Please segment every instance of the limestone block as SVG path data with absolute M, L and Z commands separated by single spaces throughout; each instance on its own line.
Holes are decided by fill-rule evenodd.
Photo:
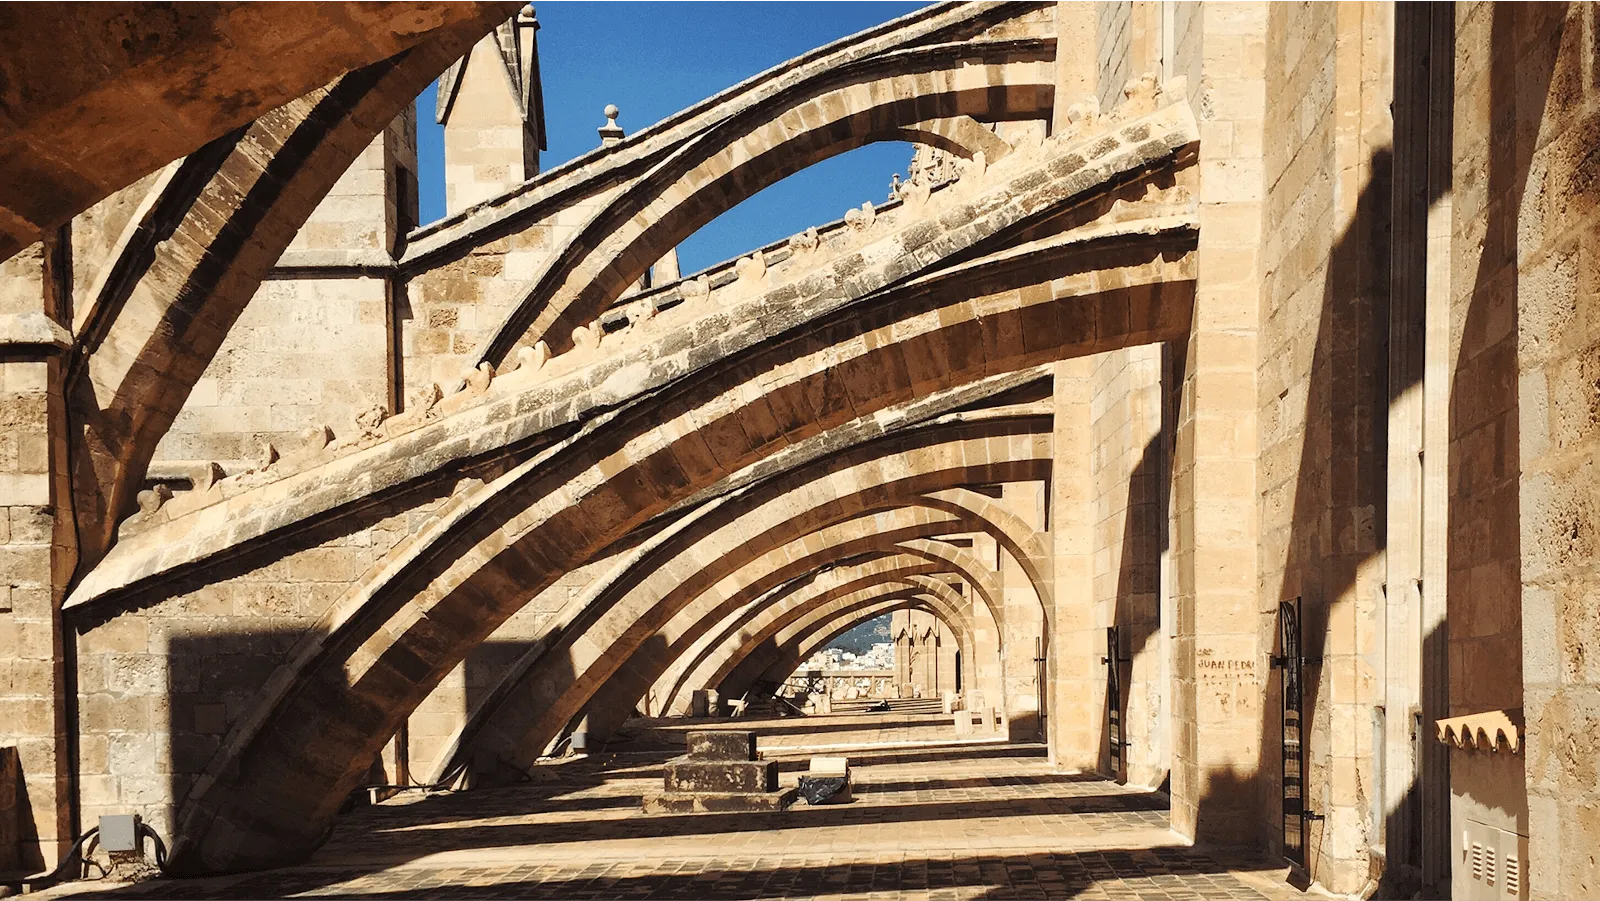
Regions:
M 664 787 L 669 792 L 694 792 L 717 793 L 748 792 L 772 792 L 778 789 L 777 761 L 732 760 L 702 760 L 687 758 L 678 758 L 665 765 Z
M 646 813 L 723 813 L 780 811 L 786 809 L 793 801 L 796 795 L 796 788 L 790 788 L 782 791 L 740 793 L 668 792 L 646 795 L 641 803 Z
M 757 741 L 754 732 L 744 731 L 692 731 L 687 734 L 688 757 L 698 760 L 739 761 L 752 761 L 757 759 L 756 751 Z
M 848 757 L 813 757 L 809 763 L 809 771 L 799 779 L 798 793 L 808 804 L 843 803 L 851 800 L 851 784 Z

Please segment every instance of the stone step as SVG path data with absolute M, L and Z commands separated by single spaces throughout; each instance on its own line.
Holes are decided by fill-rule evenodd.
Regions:
M 788 808 L 797 797 L 797 789 L 792 787 L 782 791 L 760 792 L 664 792 L 645 795 L 641 802 L 645 813 L 718 813 L 782 811 Z

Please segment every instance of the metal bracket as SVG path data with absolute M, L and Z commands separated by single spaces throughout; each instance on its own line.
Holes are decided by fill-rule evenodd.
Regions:
M 1301 817 L 1304 821 L 1311 822 L 1324 821 L 1326 818 L 1324 814 L 1316 813 L 1312 811 L 1306 810 L 1301 812 Z

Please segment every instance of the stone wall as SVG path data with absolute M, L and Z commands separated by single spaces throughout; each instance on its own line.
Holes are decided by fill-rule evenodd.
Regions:
M 282 448 L 295 444 L 303 430 L 328 425 L 338 438 L 353 430 L 356 416 L 377 405 L 392 409 L 397 386 L 393 363 L 391 285 L 382 268 L 394 256 L 403 228 L 415 218 L 415 118 L 411 112 L 401 116 L 362 152 L 292 240 L 273 276 L 260 285 L 157 448 L 153 476 L 179 477 L 215 460 L 230 474 L 260 464 L 264 441 Z
M 1305 668 L 1302 694 L 1305 752 L 1304 804 L 1327 819 L 1311 822 L 1305 833 L 1309 870 L 1334 891 L 1358 891 L 1368 878 L 1367 849 L 1376 838 L 1372 797 L 1380 792 L 1374 752 L 1374 663 L 1381 651 L 1378 614 L 1383 596 L 1382 520 L 1386 497 L 1384 436 L 1388 278 L 1389 150 L 1389 9 L 1377 3 L 1346 6 L 1272 7 L 1267 45 L 1268 92 L 1264 162 L 1266 166 L 1265 261 L 1259 379 L 1261 512 L 1260 595 L 1264 636 L 1277 630 L 1276 602 L 1298 599 Z M 1264 740 L 1275 743 L 1282 714 L 1272 709 L 1262 719 Z M 1262 812 L 1282 812 L 1274 773 Z M 1275 675 L 1271 698 L 1279 706 L 1282 677 Z
M 64 250 L 53 239 L 23 250 L 0 264 L 0 650 L 0 747 L 14 748 L 13 785 L 23 788 L 22 811 L 12 845 L 20 868 L 30 871 L 52 865 L 63 843 L 71 840 L 65 701 L 64 647 L 59 606 L 77 559 L 71 517 L 56 515 L 70 496 L 66 449 L 66 404 L 61 389 L 68 303 L 65 293 Z
M 279 669 L 321 633 L 349 587 L 431 520 L 442 499 L 435 493 L 424 493 L 383 505 L 243 558 L 206 584 L 172 583 L 156 617 L 131 610 L 97 623 L 83 623 L 78 646 L 79 760 L 82 815 L 85 820 L 134 808 L 164 835 L 171 835 L 172 814 L 243 716 L 258 708 L 264 694 L 277 689 Z
M 1159 785 L 1169 769 L 1167 728 L 1162 712 L 1166 686 L 1163 658 L 1169 650 L 1160 630 L 1163 490 L 1166 462 L 1162 438 L 1161 347 L 1147 346 L 1103 354 L 1094 358 L 1091 467 L 1093 475 L 1094 593 L 1097 626 L 1118 629 L 1121 696 L 1118 709 L 1105 708 L 1120 720 L 1125 747 L 1122 767 L 1113 767 L 1106 752 L 1102 752 L 1101 769 L 1135 784 Z
M 1583 897 L 1600 893 L 1600 784 L 1596 777 L 1600 751 L 1600 568 L 1600 408 L 1595 387 L 1600 377 L 1600 155 L 1600 18 L 1592 4 L 1474 4 L 1457 10 L 1453 314 L 1452 497 L 1450 568 L 1451 709 L 1461 713 L 1524 704 L 1527 725 L 1526 778 L 1531 894 L 1535 899 Z M 1519 529 L 1508 511 L 1520 509 Z
M 1163 67 L 1164 12 L 1162 3 L 1145 0 L 1112 0 L 1093 4 L 1096 11 L 1097 52 L 1097 97 L 1102 109 L 1108 110 L 1121 101 L 1124 87 L 1130 79 L 1152 72 L 1161 75 Z M 1183 4 L 1197 8 L 1202 4 Z

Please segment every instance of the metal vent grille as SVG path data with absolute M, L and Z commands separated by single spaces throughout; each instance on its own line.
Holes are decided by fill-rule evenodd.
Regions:
M 1482 880 L 1484 871 L 1484 849 L 1481 843 L 1477 842 L 1473 842 L 1471 848 L 1471 871 L 1473 880 Z
M 1484 880 L 1485 884 L 1491 886 L 1495 884 L 1497 866 L 1495 848 L 1485 848 Z
M 1513 856 L 1504 860 L 1503 884 L 1507 895 L 1520 896 L 1521 874 L 1520 857 Z

